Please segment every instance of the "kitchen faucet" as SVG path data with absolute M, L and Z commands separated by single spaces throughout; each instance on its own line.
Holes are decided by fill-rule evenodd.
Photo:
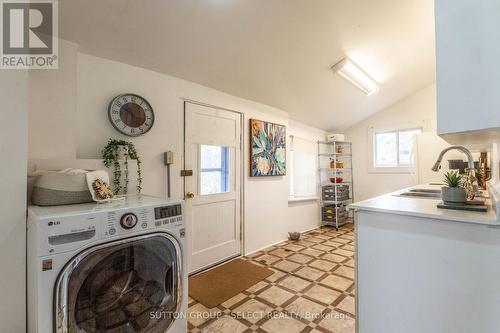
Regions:
M 446 153 L 451 150 L 458 150 L 462 152 L 467 156 L 468 160 L 468 169 L 470 170 L 474 170 L 474 164 L 473 157 L 470 151 L 466 148 L 462 146 L 451 146 L 442 150 L 438 157 L 438 158 L 433 167 L 432 166 L 432 171 L 437 172 L 441 167 L 441 162 L 444 155 Z

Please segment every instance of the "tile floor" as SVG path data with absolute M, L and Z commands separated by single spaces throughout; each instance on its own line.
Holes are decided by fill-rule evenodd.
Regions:
M 247 260 L 275 271 L 271 276 L 214 308 L 208 309 L 191 298 L 189 300 L 189 333 L 240 333 L 244 332 L 277 333 L 320 333 L 354 333 L 355 304 L 354 271 L 354 233 L 352 224 L 348 224 L 337 231 L 332 228 L 317 229 L 303 235 L 299 241 L 288 241 L 268 248 L 243 259 Z

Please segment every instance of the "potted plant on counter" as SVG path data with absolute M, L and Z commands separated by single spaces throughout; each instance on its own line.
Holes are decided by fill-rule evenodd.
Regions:
M 447 186 L 443 186 L 441 190 L 442 192 L 442 199 L 445 204 L 456 204 L 454 205 L 466 203 L 467 199 L 467 192 L 463 185 L 464 179 L 462 175 L 455 171 L 448 171 L 445 175 L 444 180 Z

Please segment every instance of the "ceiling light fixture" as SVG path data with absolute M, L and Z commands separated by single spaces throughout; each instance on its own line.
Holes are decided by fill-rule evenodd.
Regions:
M 332 65 L 332 70 L 342 76 L 361 90 L 368 96 L 378 91 L 379 88 L 375 80 L 373 79 L 364 71 L 349 58 L 344 58 L 339 62 L 333 66 Z

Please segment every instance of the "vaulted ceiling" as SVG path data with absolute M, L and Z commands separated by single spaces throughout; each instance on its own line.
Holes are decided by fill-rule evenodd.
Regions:
M 291 118 L 326 130 L 342 130 L 433 82 L 435 68 L 433 0 L 141 0 L 59 0 L 61 38 L 78 43 L 82 52 L 154 70 L 198 83 L 238 96 L 282 109 L 289 112 Z M 368 97 L 338 75 L 334 75 L 329 67 L 347 55 L 380 83 L 381 91 Z

